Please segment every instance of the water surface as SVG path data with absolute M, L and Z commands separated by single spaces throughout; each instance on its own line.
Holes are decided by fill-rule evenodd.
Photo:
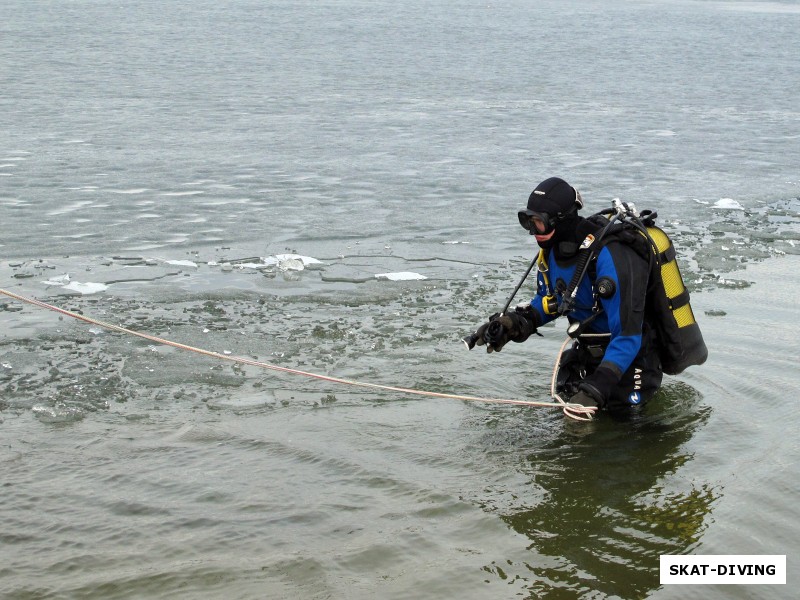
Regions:
M 0 10 L 0 287 L 114 324 L 208 350 L 339 378 L 485 397 L 548 400 L 550 374 L 564 334 L 562 325 L 542 328 L 544 336 L 494 355 L 464 351 L 459 339 L 503 305 L 535 251 L 514 215 L 538 181 L 557 174 L 579 187 L 591 212 L 606 207 L 615 196 L 653 210 L 680 250 L 680 262 L 710 354 L 707 364 L 670 378 L 646 412 L 624 423 L 605 416 L 588 425 L 566 421 L 558 411 L 426 398 L 345 386 L 218 360 L 109 331 L 4 297 L 0 297 L 0 414 L 2 477 L 0 584 L 4 597 L 21 598 L 789 598 L 797 582 L 792 558 L 797 552 L 798 413 L 791 403 L 798 386 L 797 269 L 800 238 L 798 2 L 473 2 L 183 2 L 9 1 Z M 660 554 L 787 554 L 789 586 L 660 587 L 657 568 Z

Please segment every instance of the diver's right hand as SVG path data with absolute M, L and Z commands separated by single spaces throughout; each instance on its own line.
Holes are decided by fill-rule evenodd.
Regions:
M 497 313 L 491 316 L 488 322 L 479 327 L 475 335 L 475 345 L 486 345 L 487 353 L 498 352 L 510 341 L 519 342 L 525 341 L 531 334 L 536 332 L 536 328 L 525 312 L 515 312 L 501 315 Z
M 504 324 L 502 323 L 500 313 L 496 313 L 489 317 L 488 321 L 479 327 L 474 334 L 475 342 L 476 347 L 485 345 L 487 353 L 495 351 L 500 351 L 504 345 L 508 342 L 508 337 L 505 330 Z

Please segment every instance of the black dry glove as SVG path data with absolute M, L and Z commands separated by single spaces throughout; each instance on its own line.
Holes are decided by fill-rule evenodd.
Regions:
M 584 398 L 590 398 L 595 401 L 596 405 L 602 408 L 607 402 L 615 385 L 617 385 L 619 378 L 612 370 L 601 365 L 590 375 L 583 380 L 578 386 L 579 392 L 572 397 L 571 402 L 587 405 L 581 400 Z M 581 399 L 575 399 L 580 395 Z
M 482 325 L 475 333 L 475 345 L 485 345 L 488 353 L 495 351 L 499 352 L 508 341 L 520 343 L 524 341 L 532 334 L 536 332 L 533 313 L 529 308 L 502 315 L 498 313 L 491 316 L 488 322 Z
M 565 406 L 563 410 L 565 415 L 574 419 L 581 421 L 585 421 L 592 420 L 595 413 L 601 408 L 602 404 L 591 395 L 579 388 L 579 391 L 569 398 L 569 404 L 579 406 Z
M 579 391 L 569 398 L 569 403 L 576 404 L 592 408 L 600 408 L 600 402 L 596 398 L 585 391 L 579 388 Z

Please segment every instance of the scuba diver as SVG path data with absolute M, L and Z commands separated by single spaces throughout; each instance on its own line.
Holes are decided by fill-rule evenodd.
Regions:
M 536 259 L 538 288 L 532 300 L 508 312 L 508 306 L 525 278 L 520 283 L 503 311 L 495 314 L 464 341 L 469 348 L 485 345 L 487 352 L 500 352 L 508 341 L 522 343 L 543 325 L 561 316 L 569 319 L 568 335 L 574 340 L 571 348 L 562 353 L 554 380 L 555 397 L 586 408 L 584 415 L 603 409 L 618 411 L 645 404 L 661 386 L 663 373 L 678 374 L 688 366 L 702 364 L 707 356 L 707 350 L 689 304 L 689 297 L 679 273 L 672 244 L 664 232 L 654 225 L 655 213 L 646 210 L 640 216 L 633 205 L 615 200 L 613 207 L 585 219 L 577 213 L 584 206 L 580 193 L 563 179 L 553 177 L 541 182 L 530 195 L 526 208 L 518 212 L 519 223 L 535 237 L 540 250 Z

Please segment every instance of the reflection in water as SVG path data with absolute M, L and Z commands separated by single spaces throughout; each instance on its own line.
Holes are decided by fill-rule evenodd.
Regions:
M 705 520 L 720 492 L 706 484 L 683 480 L 678 472 L 693 456 L 686 446 L 694 431 L 706 423 L 711 408 L 698 406 L 699 394 L 686 384 L 672 383 L 661 390 L 645 412 L 622 423 L 606 416 L 590 424 L 565 424 L 561 434 L 531 449 L 521 468 L 537 488 L 529 495 L 542 499 L 534 505 L 501 510 L 502 519 L 515 530 L 531 539 L 530 550 L 538 555 L 525 565 L 491 564 L 486 570 L 505 580 L 511 571 L 519 574 L 530 597 L 595 597 L 609 595 L 625 598 L 641 598 L 659 586 L 659 555 L 688 553 L 698 541 L 706 525 Z

